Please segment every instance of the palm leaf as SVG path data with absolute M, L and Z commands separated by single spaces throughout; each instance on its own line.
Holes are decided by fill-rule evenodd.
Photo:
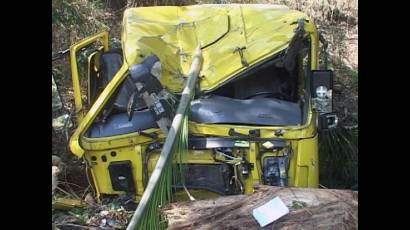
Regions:
M 357 170 L 358 152 L 357 143 L 358 135 L 357 130 L 350 130 L 342 128 L 333 129 L 324 131 L 320 134 L 319 159 L 320 157 L 320 180 L 323 185 L 330 188 L 350 188 L 357 185 Z

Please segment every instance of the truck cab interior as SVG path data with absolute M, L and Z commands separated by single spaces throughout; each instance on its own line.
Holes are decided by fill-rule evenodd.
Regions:
M 293 58 L 295 63 L 289 68 L 285 68 L 283 57 L 286 50 L 251 69 L 247 69 L 224 84 L 209 92 L 200 92 L 191 103 L 189 119 L 193 122 L 207 124 L 222 124 L 264 126 L 292 126 L 304 124 L 306 120 L 307 108 L 305 101 L 306 93 L 306 74 L 309 69 L 309 48 L 304 48 Z M 130 121 L 127 115 L 127 102 L 136 88 L 129 76 L 124 81 L 107 104 L 102 113 L 85 135 L 91 138 L 105 137 L 136 132 L 157 127 L 155 120 L 141 99 L 138 103 L 138 107 Z M 112 78 L 122 65 L 122 56 L 121 49 L 100 54 L 100 62 L 99 81 L 94 86 L 97 96 Z M 146 65 L 154 65 L 149 60 Z

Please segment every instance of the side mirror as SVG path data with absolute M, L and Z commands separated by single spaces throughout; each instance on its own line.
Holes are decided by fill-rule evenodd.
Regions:
M 336 127 L 338 121 L 337 117 L 333 112 L 333 99 L 332 95 L 333 87 L 333 80 L 334 76 L 333 71 L 329 70 L 313 70 L 311 77 L 311 93 L 313 105 L 314 110 L 319 113 L 318 126 L 319 130 L 327 129 Z
M 333 112 L 333 102 L 332 98 L 333 82 L 333 71 L 329 70 L 313 70 L 311 76 L 311 94 L 312 96 L 314 109 L 321 114 L 324 114 Z

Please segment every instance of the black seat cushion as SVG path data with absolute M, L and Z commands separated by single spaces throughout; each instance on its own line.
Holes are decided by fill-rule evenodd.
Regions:
M 100 90 L 102 91 L 114 77 L 121 67 L 123 63 L 121 50 L 116 49 L 105 53 L 101 54 L 100 61 L 100 73 L 101 77 L 100 84 Z M 127 111 L 127 104 L 129 99 L 131 95 L 136 89 L 131 79 L 127 77 L 111 98 L 106 107 L 106 118 L 112 113 L 121 113 Z
M 154 128 L 158 127 L 153 117 L 152 113 L 148 110 L 141 111 L 135 111 L 132 120 L 128 122 L 128 117 L 127 113 L 113 114 L 107 119 L 105 123 L 100 122 L 98 123 L 94 123 L 91 128 L 89 132 L 89 137 L 93 138 L 114 136 L 117 135 L 126 134 L 145 130 L 150 128 Z
M 298 104 L 273 98 L 258 98 L 243 100 L 213 95 L 208 97 L 203 98 L 192 101 L 189 119 L 197 123 L 216 124 L 231 124 L 254 125 L 280 126 L 291 125 L 297 125 L 301 123 L 301 110 Z M 158 127 L 152 114 L 149 110 L 135 111 L 132 121 L 128 121 L 128 117 L 127 113 L 112 114 L 105 123 L 96 123 L 92 125 L 88 136 L 92 138 L 113 136 L 135 132 Z
M 215 124 L 231 124 L 280 126 L 291 125 L 297 125 L 301 123 L 301 111 L 300 106 L 296 103 L 286 101 L 273 98 L 256 98 L 243 100 L 213 95 L 206 98 L 199 99 L 192 101 L 191 105 L 190 120 L 198 123 Z

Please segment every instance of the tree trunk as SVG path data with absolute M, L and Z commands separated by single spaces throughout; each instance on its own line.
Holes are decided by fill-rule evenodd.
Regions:
M 295 188 L 288 188 L 265 186 L 260 186 L 253 195 L 241 195 L 221 197 L 213 200 L 200 200 L 192 202 L 187 202 L 173 203 L 166 206 L 161 210 L 168 221 L 168 229 L 303 229 L 357 229 L 357 215 L 358 192 L 347 190 L 317 189 Z M 277 196 L 289 207 L 290 213 L 262 228 L 259 225 L 252 215 L 252 210 L 267 202 Z

